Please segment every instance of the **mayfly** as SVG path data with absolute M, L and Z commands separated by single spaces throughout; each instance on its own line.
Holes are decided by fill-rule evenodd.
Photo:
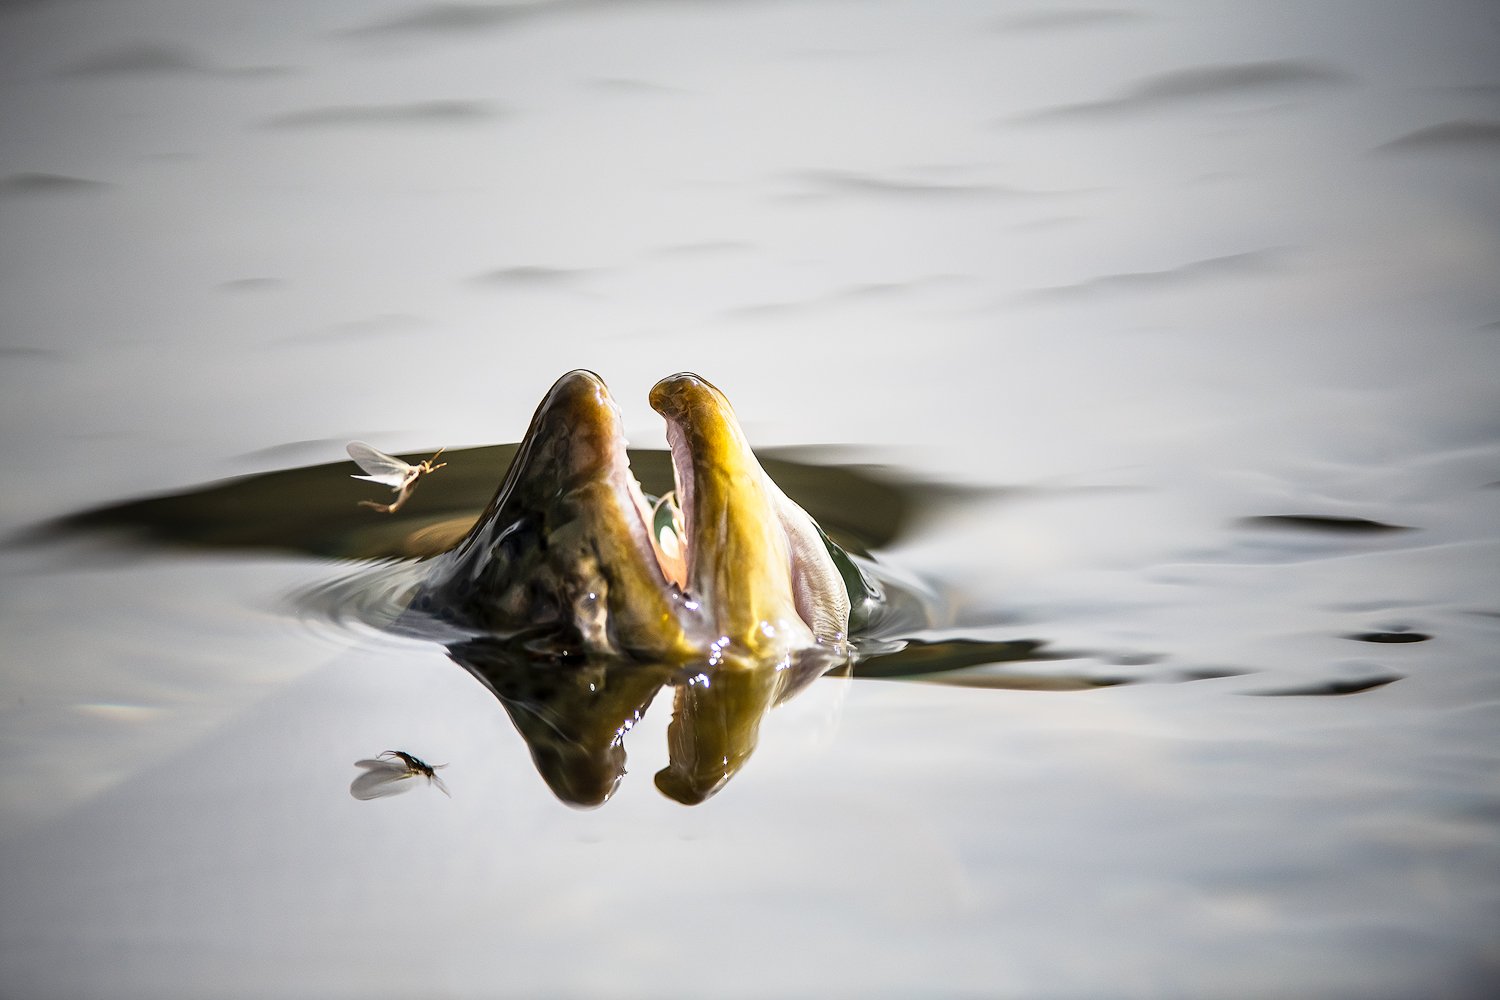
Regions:
M 384 513 L 394 513 L 404 505 L 421 477 L 447 465 L 436 461 L 444 449 L 440 449 L 430 458 L 414 466 L 397 457 L 382 452 L 363 442 L 355 441 L 347 445 L 348 454 L 367 475 L 355 475 L 350 478 L 366 480 L 390 487 L 397 495 L 395 500 L 387 505 L 368 500 L 361 500 L 359 505 Z
M 415 786 L 407 780 L 416 777 L 424 777 L 446 795 L 451 796 L 446 785 L 434 772 L 447 765 L 430 765 L 405 751 L 387 750 L 376 758 L 357 761 L 355 765 L 365 770 L 351 783 L 350 792 L 357 799 L 366 800 L 400 794 Z

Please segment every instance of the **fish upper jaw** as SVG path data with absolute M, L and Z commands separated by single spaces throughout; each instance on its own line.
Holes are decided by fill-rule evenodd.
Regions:
M 579 369 L 562 376 L 542 400 L 505 478 L 471 533 L 430 572 L 422 603 L 448 619 L 498 635 L 531 636 L 557 650 L 673 660 L 689 659 L 706 644 L 706 629 L 696 611 L 663 572 L 652 543 L 650 509 L 630 469 L 620 413 L 599 375 Z

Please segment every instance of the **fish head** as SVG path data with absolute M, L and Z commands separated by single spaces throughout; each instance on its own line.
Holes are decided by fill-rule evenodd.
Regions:
M 651 403 L 665 418 L 683 524 L 674 559 L 659 545 L 651 506 L 630 469 L 620 411 L 600 376 L 581 370 L 563 375 L 542 400 L 502 485 L 467 538 L 437 562 L 418 601 L 429 610 L 468 626 L 585 654 L 622 655 L 665 663 L 757 661 L 810 646 L 843 644 L 849 611 L 848 594 L 812 519 L 784 495 L 760 466 L 724 394 L 700 376 L 683 373 L 660 381 L 651 392 Z

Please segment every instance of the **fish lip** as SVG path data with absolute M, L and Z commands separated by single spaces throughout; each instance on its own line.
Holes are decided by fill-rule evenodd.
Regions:
M 707 606 L 722 644 L 733 641 L 751 648 L 776 632 L 771 620 L 789 621 L 777 614 L 776 581 L 765 577 L 767 568 L 774 577 L 779 535 L 773 527 L 764 474 L 740 428 L 726 394 L 700 375 L 681 371 L 656 382 L 649 395 L 651 406 L 664 418 L 683 523 L 686 588 L 697 602 Z
M 697 516 L 695 498 L 694 449 L 687 426 L 697 418 L 702 407 L 693 402 L 711 396 L 723 397 L 723 393 L 709 381 L 694 373 L 684 371 L 665 377 L 653 385 L 649 395 L 650 406 L 664 419 L 678 506 L 682 519 L 682 538 L 686 581 L 691 584 L 696 569 L 698 547 L 695 543 L 695 520 Z
M 652 407 L 664 418 L 677 507 L 681 517 L 682 529 L 678 542 L 682 548 L 686 582 L 692 580 L 698 548 L 694 543 L 694 535 L 696 514 L 694 496 L 696 486 L 691 446 L 679 412 L 668 402 L 664 386 L 673 379 L 698 377 L 689 375 L 676 375 L 660 381 L 653 387 L 649 398 Z
M 634 516 L 633 528 L 639 528 L 640 534 L 636 539 L 639 550 L 641 536 L 645 539 L 645 562 L 655 569 L 659 577 L 658 583 L 664 591 L 679 589 L 661 560 L 655 540 L 653 512 L 630 462 L 622 412 L 602 377 L 589 369 L 576 369 L 565 374 L 556 384 L 568 391 L 573 381 L 584 381 L 592 391 L 594 400 L 608 415 L 608 443 L 610 452 L 605 465 L 609 476 L 623 493 Z M 679 539 L 680 543 L 686 547 L 686 539 Z
M 616 487 L 623 494 L 634 517 L 631 527 L 640 529 L 636 541 L 637 554 L 654 572 L 658 588 L 668 595 L 678 595 L 691 601 L 685 580 L 678 581 L 666 564 L 656 539 L 654 510 L 647 498 L 630 461 L 622 411 L 601 375 L 586 369 L 576 369 L 565 374 L 553 388 L 561 386 L 565 392 L 578 390 L 571 388 L 574 382 L 583 381 L 592 393 L 593 401 L 608 414 L 608 441 L 610 453 L 604 465 Z M 692 479 L 691 455 L 669 441 L 673 459 L 674 485 L 681 510 L 684 495 L 691 497 Z M 684 519 L 684 531 L 678 539 L 686 566 L 691 564 L 693 545 Z M 674 432 L 669 425 L 669 440 Z

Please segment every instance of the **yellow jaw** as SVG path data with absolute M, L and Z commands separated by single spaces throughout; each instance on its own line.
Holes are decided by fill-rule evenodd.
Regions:
M 832 645 L 844 642 L 849 610 L 847 590 L 811 518 L 786 496 L 762 469 L 740 428 L 728 400 L 715 386 L 698 376 L 684 372 L 658 382 L 651 392 L 650 403 L 667 421 L 687 544 L 686 575 L 688 592 L 708 611 L 719 637 L 748 652 L 808 645 L 810 640 Z

